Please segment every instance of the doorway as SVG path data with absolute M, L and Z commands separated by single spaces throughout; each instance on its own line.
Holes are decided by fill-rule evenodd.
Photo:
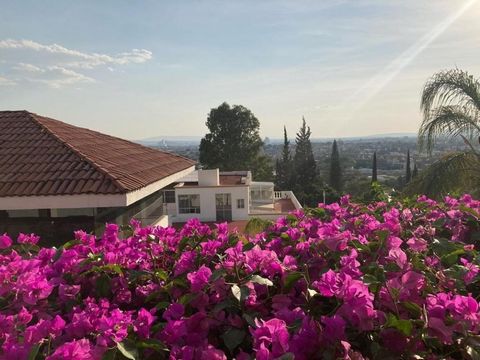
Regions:
M 232 208 L 231 195 L 230 193 L 227 193 L 223 194 L 216 194 L 216 222 L 232 221 Z

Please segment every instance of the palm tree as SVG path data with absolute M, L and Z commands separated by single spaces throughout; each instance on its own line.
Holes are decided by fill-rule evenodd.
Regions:
M 423 90 L 421 101 L 421 109 L 423 113 L 423 119 L 418 133 L 420 150 L 425 150 L 430 153 L 439 137 L 455 138 L 460 136 L 466 144 L 464 151 L 449 153 L 420 173 L 410 187 L 409 192 L 424 193 L 431 196 L 441 196 L 449 192 L 460 191 L 480 191 L 480 154 L 478 150 L 480 131 L 480 81 L 464 71 L 456 69 L 435 73 L 427 82 Z

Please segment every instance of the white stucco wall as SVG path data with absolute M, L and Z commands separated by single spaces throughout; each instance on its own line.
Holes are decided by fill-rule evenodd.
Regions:
M 213 187 L 176 187 L 176 205 L 177 211 L 175 216 L 171 218 L 171 221 L 176 222 L 184 222 L 192 218 L 198 218 L 202 221 L 216 221 L 216 206 L 215 195 L 218 194 L 231 193 L 232 211 L 232 220 L 248 220 L 249 192 L 249 186 L 230 186 L 232 187 L 217 186 Z M 200 195 L 200 214 L 179 214 L 178 211 L 179 207 L 178 198 L 179 195 L 190 195 L 192 194 L 196 194 Z M 245 208 L 241 209 L 237 209 L 237 199 L 244 199 Z
M 198 170 L 198 185 L 201 186 L 217 186 L 220 184 L 219 175 L 219 169 L 213 169 L 209 170 Z
M 153 224 L 151 225 L 155 226 L 167 227 L 172 224 L 171 223 L 171 222 L 168 215 L 165 215 L 161 217 Z

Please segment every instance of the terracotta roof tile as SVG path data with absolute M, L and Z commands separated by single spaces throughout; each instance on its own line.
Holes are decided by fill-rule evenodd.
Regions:
M 124 193 L 141 188 L 194 165 L 192 160 L 173 154 L 150 148 L 128 141 L 83 128 L 81 128 L 25 111 L 0 111 L 0 197 L 11 196 L 56 195 L 87 194 L 91 193 L 104 194 Z

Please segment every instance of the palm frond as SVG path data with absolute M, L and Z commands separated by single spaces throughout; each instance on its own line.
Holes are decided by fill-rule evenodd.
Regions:
M 421 101 L 421 110 L 423 111 L 425 120 L 429 117 L 432 109 L 438 106 L 455 104 L 472 108 L 472 110 L 480 111 L 480 82 L 466 72 L 459 69 L 454 69 L 440 72 L 432 76 L 427 82 L 423 90 Z
M 430 152 L 434 145 L 436 140 L 441 136 L 453 137 L 458 136 L 463 136 L 464 138 L 471 139 L 475 136 L 480 135 L 480 127 L 478 123 L 478 118 L 476 113 L 472 113 L 472 110 L 468 107 L 456 105 L 449 105 L 447 106 L 443 106 L 431 111 L 429 117 L 424 119 L 421 124 L 418 135 L 418 140 L 420 149 L 425 149 Z
M 459 189 L 466 190 L 477 189 L 480 184 L 480 158 L 478 154 L 469 151 L 452 153 L 445 156 L 420 173 L 405 189 L 405 193 L 409 195 L 420 194 L 425 194 L 431 197 L 438 198 Z

